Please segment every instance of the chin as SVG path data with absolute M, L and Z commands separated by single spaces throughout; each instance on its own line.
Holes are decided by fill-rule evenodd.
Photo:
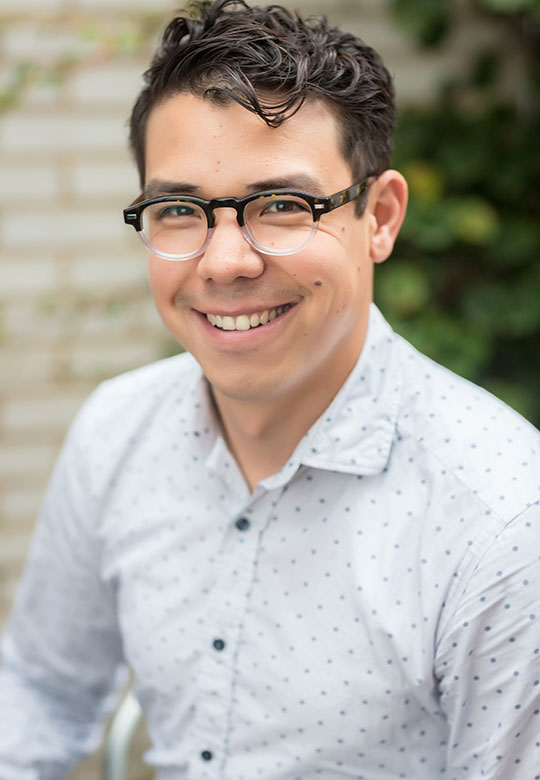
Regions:
M 213 390 L 223 397 L 231 400 L 249 403 L 252 402 L 259 402 L 268 400 L 272 397 L 267 388 L 260 386 L 258 382 L 250 386 L 245 383 L 228 383 L 213 382 L 209 379 L 210 384 Z
M 224 379 L 204 372 L 214 392 L 226 398 L 237 401 L 250 402 L 263 402 L 279 396 L 281 383 L 277 382 L 270 382 L 268 376 L 264 376 L 250 377 L 242 374 Z

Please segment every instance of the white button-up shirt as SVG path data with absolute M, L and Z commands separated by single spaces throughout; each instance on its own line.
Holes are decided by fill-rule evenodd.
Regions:
M 160 780 L 314 780 L 397 780 L 461 779 L 534 780 L 540 778 L 540 436 L 529 424 L 487 393 L 426 359 L 393 332 L 373 306 L 367 340 L 356 367 L 331 405 L 307 433 L 283 468 L 250 492 L 219 431 L 204 376 L 191 355 L 180 355 L 106 382 L 92 395 L 73 425 L 48 490 L 29 561 L 5 639 L 0 692 L 0 777 L 4 780 L 56 780 L 100 739 L 100 724 L 128 663 L 154 746 L 147 755 Z

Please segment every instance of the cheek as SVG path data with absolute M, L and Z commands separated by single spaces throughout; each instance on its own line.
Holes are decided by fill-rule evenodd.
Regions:
M 168 299 L 172 300 L 182 285 L 182 269 L 175 267 L 179 264 L 153 258 L 149 256 L 147 269 L 149 282 L 152 293 L 157 303 L 165 303 Z

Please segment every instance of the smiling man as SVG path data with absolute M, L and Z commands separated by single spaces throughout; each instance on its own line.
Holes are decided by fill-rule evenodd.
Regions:
M 404 217 L 408 190 L 401 174 L 389 167 L 395 111 L 390 77 L 373 49 L 321 20 L 304 20 L 284 10 L 221 0 L 200 5 L 193 17 L 178 17 L 167 27 L 131 117 L 131 141 L 143 192 L 123 214 L 146 245 L 151 290 L 162 320 L 187 352 L 114 379 L 98 388 L 75 420 L 48 490 L 26 571 L 4 641 L 0 689 L 0 777 L 4 780 L 56 780 L 99 742 L 102 723 L 129 666 L 154 745 L 148 756 L 159 780 L 247 780 L 432 779 L 442 773 L 449 779 L 531 780 L 540 778 L 538 613 L 540 492 L 540 436 L 529 424 L 491 396 L 426 359 L 393 332 L 372 303 L 373 265 L 388 258 Z
M 172 199 L 144 206 L 142 221 L 149 246 L 149 274 L 154 300 L 165 323 L 181 344 L 196 358 L 209 382 L 230 447 L 251 489 L 283 466 L 306 431 L 327 407 L 354 367 L 366 337 L 372 289 L 373 262 L 386 259 L 403 218 L 406 200 L 406 185 L 399 172 L 388 170 L 364 180 L 348 195 L 353 173 L 341 150 L 339 122 L 324 96 L 310 98 L 286 121 L 274 128 L 232 100 L 223 106 L 195 94 L 182 92 L 159 102 L 148 117 L 145 142 L 144 198 L 178 192 L 205 199 L 250 198 L 243 211 L 244 231 L 240 229 L 237 210 L 225 202 L 214 206 L 210 241 L 207 217 L 199 203 Z M 309 192 L 324 203 L 324 196 L 343 193 L 343 204 L 324 214 L 295 192 Z M 203 251 L 181 263 L 155 257 L 154 248 L 167 254 L 181 251 L 184 240 L 189 254 L 207 242 Z M 356 196 L 368 188 L 368 213 L 358 218 Z

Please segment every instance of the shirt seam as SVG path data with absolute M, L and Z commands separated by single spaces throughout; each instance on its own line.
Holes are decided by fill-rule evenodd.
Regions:
M 471 572 L 467 577 L 463 575 L 461 591 L 455 596 L 453 609 L 447 620 L 449 624 L 459 609 L 461 603 L 482 561 L 502 534 L 524 514 L 536 505 L 540 505 L 540 500 L 529 502 L 507 520 L 494 508 L 471 489 L 455 470 L 448 465 L 433 449 L 429 447 L 416 436 L 404 425 L 398 421 L 396 425 L 396 431 L 406 433 L 413 438 L 417 447 L 422 449 L 439 463 L 467 490 L 469 495 L 481 506 L 485 508 L 490 514 L 498 519 L 501 524 L 499 528 L 490 533 L 478 553 L 473 554 L 473 564 Z M 437 629 L 434 633 L 434 657 L 436 656 L 442 640 Z M 456 573 L 461 572 L 466 556 L 463 556 L 456 568 Z

